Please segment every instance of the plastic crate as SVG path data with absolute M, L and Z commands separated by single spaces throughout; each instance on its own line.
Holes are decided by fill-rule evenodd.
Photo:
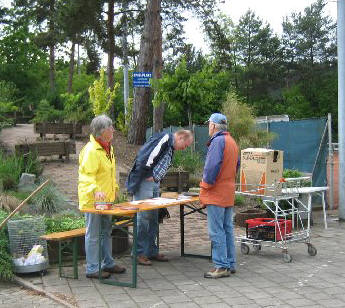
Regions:
M 254 219 L 250 219 L 246 220 L 246 233 L 248 238 L 259 240 L 270 241 L 280 241 L 283 239 L 287 239 L 287 237 L 292 231 L 292 221 L 283 219 L 261 218 L 256 218 Z

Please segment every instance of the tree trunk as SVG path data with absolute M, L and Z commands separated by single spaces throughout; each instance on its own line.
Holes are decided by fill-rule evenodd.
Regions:
M 127 27 L 128 27 L 127 22 L 127 16 L 128 15 L 124 14 L 123 19 L 123 25 L 124 23 L 123 30 L 122 40 L 123 56 L 123 70 L 124 94 L 123 92 L 124 98 L 124 106 L 125 124 L 128 125 L 127 121 L 128 117 L 127 118 L 128 108 L 129 89 L 128 70 L 128 47 L 127 38 L 128 34 Z M 123 2 L 123 11 L 126 11 L 128 8 L 127 2 Z
M 160 79 L 163 65 L 162 56 L 162 37 L 161 18 L 160 14 L 158 14 L 155 25 L 154 42 L 154 48 L 153 71 L 153 77 L 156 79 Z M 165 103 L 160 101 L 160 106 L 154 107 L 153 112 L 153 131 L 158 132 L 163 130 L 163 122 L 165 107 Z M 161 0 L 157 0 L 159 1 L 159 9 L 161 6 Z
M 108 7 L 108 13 L 107 11 L 108 18 L 107 22 L 108 44 L 108 59 L 107 68 L 108 86 L 112 91 L 114 87 L 114 70 L 113 65 L 115 53 L 115 44 L 114 21 L 114 0 L 109 0 Z M 110 112 L 111 118 L 114 118 L 114 105 L 112 105 L 110 109 Z
M 70 56 L 69 71 L 68 83 L 68 87 L 67 91 L 68 93 L 72 93 L 73 76 L 74 74 L 74 66 L 75 46 L 75 42 L 73 39 L 72 44 Z
M 147 0 L 147 6 L 145 14 L 145 20 L 143 33 L 141 39 L 141 43 L 138 64 L 137 71 L 142 72 L 151 72 L 153 68 L 153 62 L 154 40 L 152 35 L 155 31 L 155 26 L 157 22 L 157 18 L 159 17 L 159 0 Z M 150 88 L 137 88 L 135 91 L 133 105 L 132 117 L 128 135 L 128 142 L 132 144 L 143 144 L 145 140 L 149 106 L 150 102 Z
M 51 44 L 49 47 L 49 76 L 50 90 L 53 94 L 55 91 L 55 48 L 54 44 Z
M 50 90 L 53 94 L 55 91 L 55 44 L 54 39 L 50 42 L 49 47 L 49 74 Z M 55 10 L 55 1 L 51 1 L 49 7 L 50 5 L 50 16 L 48 24 L 49 26 L 49 30 L 50 34 L 53 34 L 55 29 L 53 18 Z

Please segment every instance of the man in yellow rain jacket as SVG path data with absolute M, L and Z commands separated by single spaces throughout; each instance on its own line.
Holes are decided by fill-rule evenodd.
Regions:
M 89 142 L 82 149 L 79 156 L 79 180 L 78 185 L 79 209 L 94 208 L 94 201 L 103 201 L 114 202 L 118 186 L 116 182 L 115 163 L 115 158 L 111 144 L 114 130 L 112 125 L 112 121 L 107 115 L 100 115 L 93 119 L 90 126 L 91 133 Z M 101 246 L 103 259 L 101 266 L 102 270 L 101 274 L 102 278 L 108 278 L 111 273 L 121 273 L 125 272 L 125 268 L 116 265 L 112 256 L 112 242 L 111 238 L 112 224 L 110 215 L 104 215 L 85 213 L 86 225 L 85 243 L 86 259 L 86 276 L 89 278 L 99 278 L 99 250 L 98 246 L 99 236 L 99 229 L 100 223 L 104 236 Z

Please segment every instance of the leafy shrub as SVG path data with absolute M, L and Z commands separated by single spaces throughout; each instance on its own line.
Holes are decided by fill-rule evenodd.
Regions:
M 13 189 L 17 186 L 20 177 L 23 172 L 30 173 L 37 175 L 41 174 L 43 169 L 37 157 L 31 154 L 26 155 L 25 158 L 15 155 L 5 155 L 5 153 L 0 150 L 0 178 L 2 181 L 4 190 L 9 190 Z
M 85 221 L 84 217 L 77 218 L 72 216 L 57 216 L 59 217 L 48 218 L 50 217 L 45 218 L 46 231 L 47 235 L 48 233 L 59 232 L 68 231 L 85 227 Z
M 35 116 L 32 121 L 34 123 L 47 123 L 52 122 L 59 121 L 63 120 L 63 111 L 56 109 L 45 99 L 44 99 L 42 100 L 41 100 L 36 110 Z
M 190 148 L 182 151 L 176 151 L 173 158 L 172 165 L 173 169 L 177 171 L 186 171 L 192 173 L 200 173 L 203 166 L 203 162 L 201 158 L 199 153 L 195 152 L 191 152 Z
M 108 112 L 112 104 L 113 104 L 116 93 L 117 88 L 119 88 L 119 83 L 115 83 L 113 90 L 111 90 L 107 86 L 104 69 L 101 69 L 100 74 L 100 79 L 94 81 L 93 86 L 89 87 L 89 91 L 90 99 L 93 108 L 93 112 L 95 116 Z
M 303 176 L 301 175 L 303 174 L 299 171 L 295 169 L 284 169 L 283 172 L 283 177 L 286 178 L 295 178 Z
M 128 134 L 129 124 L 131 122 L 132 110 L 133 98 L 129 98 L 128 101 L 128 106 L 127 113 L 126 117 L 122 111 L 121 111 L 118 116 L 116 120 L 115 127 L 124 134 L 126 135 Z
M 10 156 L 6 156 L 1 150 L 0 152 L 0 179 L 2 179 L 3 185 L 3 189 L 5 190 L 14 189 L 17 184 L 18 184 L 20 175 L 21 175 L 22 171 L 23 162 L 22 158 L 14 155 Z
M 82 123 L 88 122 L 92 117 L 92 112 L 90 103 L 88 99 L 88 96 L 86 91 L 82 92 L 75 94 L 66 93 L 60 95 L 63 101 L 64 107 L 65 120 L 76 123 L 77 122 L 84 122 Z
M 254 111 L 250 106 L 240 101 L 235 93 L 229 92 L 227 99 L 222 105 L 223 113 L 227 116 L 229 124 L 229 131 L 241 149 L 252 147 L 261 147 L 266 145 L 270 141 L 274 138 L 274 135 L 263 130 L 258 129 L 255 122 Z
M 7 228 L 5 227 L 0 230 L 0 280 L 11 280 L 13 277 L 12 259 L 9 250 L 9 242 Z M 8 215 L 8 213 L 4 211 L 0 210 L 0 224 Z
M 39 212 L 44 213 L 51 215 L 57 212 L 57 207 L 56 205 L 58 201 L 58 196 L 57 198 L 56 190 L 53 185 L 49 184 L 46 186 L 38 193 L 32 198 L 32 203 L 34 203 Z

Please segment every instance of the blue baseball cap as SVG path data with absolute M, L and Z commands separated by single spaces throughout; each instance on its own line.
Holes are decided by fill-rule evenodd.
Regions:
M 226 116 L 220 113 L 213 113 L 207 121 L 208 122 L 212 122 L 218 124 L 227 124 L 227 120 Z

